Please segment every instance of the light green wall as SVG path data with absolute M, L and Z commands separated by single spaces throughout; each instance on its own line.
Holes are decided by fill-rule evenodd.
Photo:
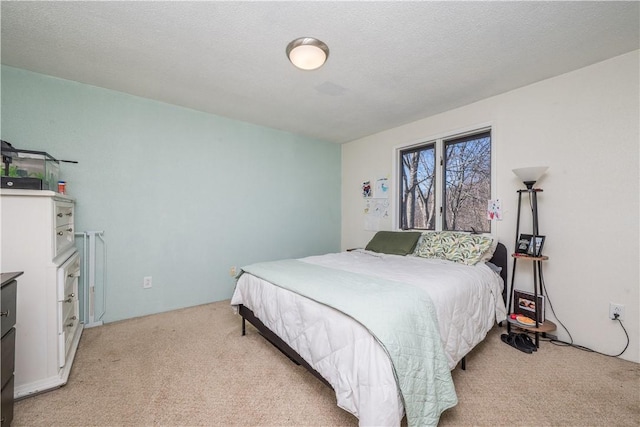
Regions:
M 103 230 L 108 244 L 108 277 L 106 322 L 226 299 L 232 295 L 234 281 L 229 274 L 230 267 L 261 261 L 338 251 L 340 244 L 340 199 L 341 149 L 338 145 L 87 85 L 2 66 L 2 138 L 18 148 L 43 150 L 60 159 L 78 160 L 78 165 L 61 163 L 61 178 L 67 180 L 68 194 L 77 199 L 76 230 Z M 153 288 L 142 289 L 143 276 L 153 276 Z

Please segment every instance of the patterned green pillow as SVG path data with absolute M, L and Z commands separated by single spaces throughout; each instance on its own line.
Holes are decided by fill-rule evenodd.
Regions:
M 474 265 L 484 258 L 483 257 L 493 246 L 493 238 L 488 236 L 458 232 L 444 231 L 440 232 L 424 232 L 420 245 L 416 251 L 416 255 L 425 258 L 435 258 L 444 259 L 468 265 Z
M 445 259 L 444 254 L 444 246 L 442 240 L 441 232 L 423 232 L 419 245 L 416 250 L 415 255 L 420 257 L 427 258 L 432 258 Z

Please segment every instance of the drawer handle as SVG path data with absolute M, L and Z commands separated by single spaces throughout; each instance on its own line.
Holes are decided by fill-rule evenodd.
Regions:
M 67 303 L 71 303 L 73 301 L 72 298 L 69 298 L 63 301 L 63 302 Z
M 0 312 L 0 317 L 8 317 L 10 314 L 10 310 L 6 310 L 8 311 L 4 311 Z
M 57 235 L 61 236 L 64 235 L 64 232 L 60 231 L 56 233 L 58 234 Z
M 70 318 L 72 320 L 76 320 L 77 319 L 77 315 L 76 317 L 75 315 Z
M 57 217 L 61 217 L 59 218 L 63 217 L 63 214 L 62 213 L 58 213 L 57 216 Z
M 74 325 L 74 323 L 72 322 L 68 324 L 67 323 L 66 327 L 73 327 Z
M 70 212 L 64 215 L 71 217 L 72 216 L 72 212 Z
M 68 232 L 73 232 L 73 228 L 69 228 L 65 230 Z
M 74 295 L 76 294 L 72 293 L 67 296 L 70 298 L 72 298 L 76 296 Z

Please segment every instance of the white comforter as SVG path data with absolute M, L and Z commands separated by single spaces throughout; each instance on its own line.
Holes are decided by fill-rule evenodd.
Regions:
M 336 393 L 337 405 L 358 417 L 361 426 L 374 425 L 397 426 L 405 413 L 388 356 L 376 339 L 360 324 L 342 313 L 245 273 L 239 279 L 231 301 L 232 305 L 243 304 L 298 353 L 331 384 Z M 443 345 L 451 370 L 478 343 L 482 341 L 495 322 L 506 320 L 506 310 L 501 296 L 503 284 L 501 278 L 482 262 L 472 267 L 443 260 L 387 255 L 360 250 L 305 258 L 302 261 L 333 268 L 375 276 L 415 285 L 427 290 L 437 308 L 438 324 Z

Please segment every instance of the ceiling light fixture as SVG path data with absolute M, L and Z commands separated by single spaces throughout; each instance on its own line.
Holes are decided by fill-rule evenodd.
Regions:
M 327 45 L 321 41 L 317 39 L 309 37 L 304 37 L 296 39 L 289 43 L 286 49 L 287 56 L 294 66 L 303 70 L 314 70 L 322 66 L 326 61 L 329 55 L 329 49 Z

